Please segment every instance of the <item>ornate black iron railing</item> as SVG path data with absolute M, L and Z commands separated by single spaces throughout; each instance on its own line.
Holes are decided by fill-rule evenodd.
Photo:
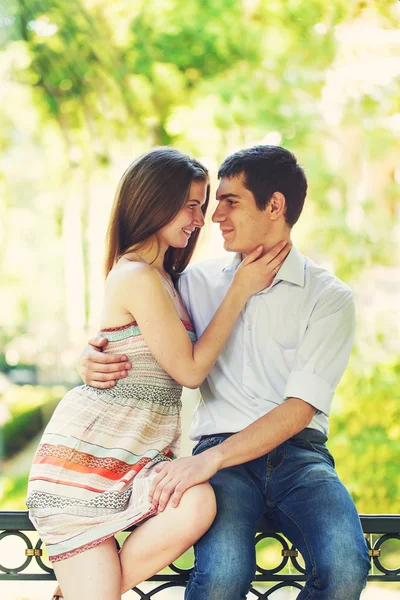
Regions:
M 25 511 L 5 511 L 0 513 L 0 580 L 51 580 L 55 579 L 51 565 L 46 558 L 45 550 Z M 258 600 L 268 599 L 277 590 L 285 587 L 301 589 L 303 583 L 306 579 L 301 557 L 296 549 L 281 535 L 273 530 L 266 520 L 255 540 L 257 547 L 257 572 L 251 592 Z M 371 570 L 368 581 L 391 582 L 400 582 L 400 515 L 360 515 L 371 559 Z M 185 586 L 190 573 L 191 568 L 181 568 L 173 563 L 165 572 L 155 575 L 147 581 L 154 582 L 152 589 L 145 591 L 143 587 L 133 588 L 140 600 L 152 600 L 156 594 L 167 588 Z M 274 544 L 279 548 L 272 554 L 277 557 L 277 565 L 267 567 L 260 565 L 265 547 Z M 8 560 L 14 560 L 17 555 L 18 564 L 8 564 Z M 12 552 L 7 551 L 7 546 L 10 542 L 14 547 Z M 16 541 L 19 548 L 15 549 Z M 263 588 L 268 583 L 268 589 Z

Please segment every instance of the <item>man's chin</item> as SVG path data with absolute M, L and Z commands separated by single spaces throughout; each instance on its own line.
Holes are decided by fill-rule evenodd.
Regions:
M 235 247 L 234 243 L 227 241 L 229 240 L 224 240 L 223 246 L 225 250 L 225 251 L 232 252 L 237 252 L 236 248 Z
M 228 243 L 224 243 L 223 246 L 225 251 L 229 252 L 233 252 L 235 250 L 232 250 L 232 249 Z
M 229 252 L 238 253 L 243 253 L 243 249 L 236 247 L 236 246 L 233 242 L 229 243 L 228 241 L 224 241 L 224 242 L 223 246 L 225 251 Z

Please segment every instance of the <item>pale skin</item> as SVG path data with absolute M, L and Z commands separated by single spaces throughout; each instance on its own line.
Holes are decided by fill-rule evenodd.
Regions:
M 91 549 L 59 562 L 53 564 L 54 570 L 65 600 L 86 600 L 90 598 L 104 600 L 120 600 L 121 595 L 157 572 L 175 560 L 182 554 L 206 532 L 215 517 L 215 500 L 211 485 L 201 484 L 193 487 L 185 493 L 178 509 L 168 508 L 163 512 L 144 522 L 128 537 L 119 554 L 113 537 Z
M 133 249 L 120 258 L 107 278 L 101 322 L 101 327 L 118 327 L 137 321 L 146 344 L 159 363 L 171 377 L 187 387 L 197 387 L 203 381 L 222 349 L 237 318 L 250 296 L 269 286 L 291 248 L 287 240 L 281 241 L 265 254 L 261 245 L 246 256 L 236 273 L 233 282 L 216 314 L 196 344 L 192 345 L 181 319 L 189 319 L 186 310 L 178 294 L 173 292 L 172 282 L 163 267 L 165 253 L 169 247 L 185 247 L 192 232 L 205 224 L 201 208 L 205 200 L 206 187 L 204 182 L 194 182 L 191 186 L 188 200 L 175 219 L 157 233 L 157 240 L 151 238 L 138 250 Z M 179 506 L 163 506 L 155 516 L 139 525 L 129 536 L 118 554 L 112 537 L 91 549 L 54 564 L 55 572 L 66 600 L 76 600 L 94 597 L 98 600 L 113 600 L 168 565 L 197 541 L 209 528 L 216 514 L 215 498 L 211 486 L 204 480 L 189 485 L 186 492 L 179 497 Z
M 157 467 L 159 474 L 155 479 L 150 493 L 153 503 L 161 512 L 168 506 L 178 507 L 183 494 L 191 486 L 207 481 L 220 469 L 239 464 L 261 456 L 270 451 L 306 427 L 316 412 L 315 408 L 300 398 L 287 398 L 285 402 L 217 446 L 208 450 L 197 456 L 184 458 Z M 243 175 L 236 177 L 222 179 L 217 192 L 218 205 L 212 217 L 213 222 L 219 224 L 224 240 L 225 250 L 239 252 L 247 258 L 257 244 L 262 245 L 265 257 L 281 239 L 290 242 L 290 229 L 285 220 L 285 196 L 279 192 L 275 192 L 264 211 L 257 208 L 253 194 L 245 187 Z M 130 363 L 124 363 L 126 356 L 105 356 L 89 346 L 85 350 L 79 365 L 81 374 L 85 382 L 96 387 L 111 387 L 118 378 L 126 376 Z M 106 344 L 106 340 L 91 340 L 91 345 L 100 348 Z

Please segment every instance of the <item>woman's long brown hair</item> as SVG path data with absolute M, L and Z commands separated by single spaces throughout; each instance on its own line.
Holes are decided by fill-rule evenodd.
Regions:
M 118 187 L 110 219 L 107 236 L 107 251 L 105 265 L 105 275 L 107 276 L 117 260 L 128 251 L 133 249 L 138 250 L 153 235 L 173 220 L 186 203 L 192 181 L 204 181 L 207 185 L 206 200 L 202 208 L 204 215 L 208 206 L 210 189 L 208 171 L 200 162 L 170 147 L 157 147 L 138 158 L 126 171 L 122 177 Z M 185 248 L 169 248 L 165 254 L 164 268 L 175 279 L 187 266 L 195 249 L 200 230 L 197 228 L 192 234 Z

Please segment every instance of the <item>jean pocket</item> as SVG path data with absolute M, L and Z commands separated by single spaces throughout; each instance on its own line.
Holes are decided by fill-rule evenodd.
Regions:
M 195 446 L 192 451 L 192 455 L 196 455 L 201 453 L 208 449 L 217 445 L 224 441 L 226 437 L 217 436 L 213 436 L 211 437 L 207 437 L 203 439 L 199 440 L 199 441 Z
M 335 468 L 335 461 L 332 455 L 325 444 L 324 443 L 312 442 L 308 442 L 308 443 L 314 451 L 322 455 L 329 460 L 333 468 Z

